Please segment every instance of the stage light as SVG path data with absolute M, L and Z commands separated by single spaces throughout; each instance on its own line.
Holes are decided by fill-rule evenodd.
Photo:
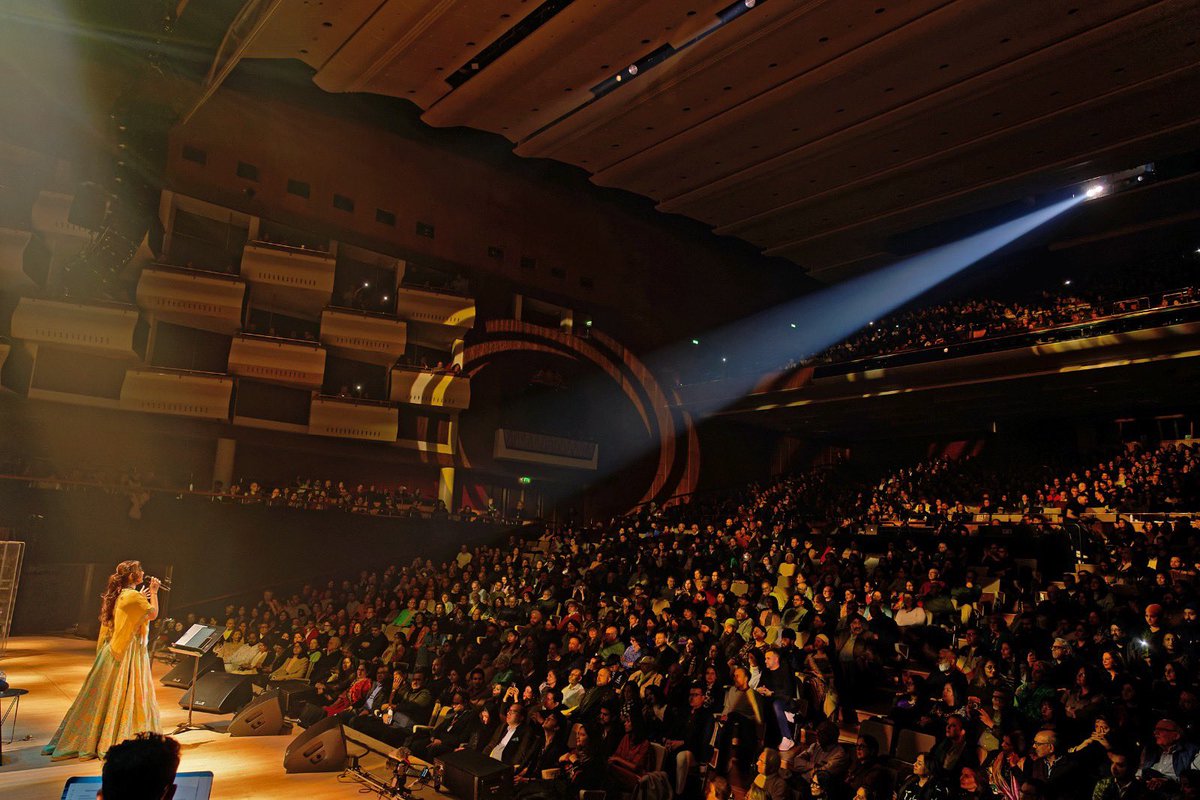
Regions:
M 1072 282 L 1071 279 L 1065 279 L 1063 283 L 1064 283 L 1064 286 L 1070 286 Z
M 361 392 L 363 388 L 364 387 L 360 384 L 356 384 L 355 389 L 356 391 Z
M 592 327 L 593 323 L 594 322 L 590 319 L 585 322 L 585 327 L 590 328 Z
M 722 363 L 726 363 L 727 362 L 727 358 L 726 357 L 722 357 L 721 359 Z
M 1086 199 L 1094 199 L 1099 197 L 1106 193 L 1107 189 L 1106 185 L 1099 183 L 1089 186 L 1085 192 Z
M 795 323 L 790 323 L 790 327 L 793 329 L 795 329 L 797 328 L 797 324 Z
M 638 73 L 638 66 L 635 64 L 628 66 L 627 71 L 630 76 L 636 76 Z
M 381 299 L 385 302 L 389 301 L 390 299 L 390 297 L 386 295 Z
M 693 345 L 699 345 L 700 341 L 697 339 L 693 338 L 691 341 L 692 346 Z M 1200 250 L 1196 251 L 1200 253 Z
M 368 282 L 364 282 L 363 284 L 363 288 L 365 289 L 370 287 L 370 285 Z

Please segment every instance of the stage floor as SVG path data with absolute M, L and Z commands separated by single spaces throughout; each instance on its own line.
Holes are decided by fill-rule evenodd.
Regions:
M 6 744 L 12 730 L 12 716 L 3 726 L 3 764 L 0 768 L 0 796 L 7 800 L 52 800 L 61 796 L 62 787 L 70 776 L 100 774 L 101 761 L 53 761 L 40 754 L 73 700 L 95 657 L 95 642 L 61 636 L 26 636 L 9 639 L 7 653 L 0 665 L 12 687 L 27 689 L 29 693 L 21 698 L 13 744 Z M 212 798 L 222 800 L 241 798 L 304 798 L 308 800 L 358 797 L 364 786 L 337 773 L 287 775 L 282 767 L 284 751 L 294 735 L 234 738 L 209 731 L 187 731 L 178 737 L 182 750 L 181 771 L 211 770 L 214 774 Z M 187 713 L 178 703 L 182 690 L 162 686 L 157 681 L 169 668 L 157 661 L 153 665 L 162 724 L 167 732 L 186 719 Z M 232 716 L 196 712 L 194 719 L 199 722 L 227 722 Z M 381 756 L 363 758 L 363 767 L 382 766 Z M 355 754 L 362 749 L 350 742 L 348 749 Z M 430 789 L 415 793 L 438 797 Z

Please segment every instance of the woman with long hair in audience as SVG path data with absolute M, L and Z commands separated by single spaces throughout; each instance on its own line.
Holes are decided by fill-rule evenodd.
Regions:
M 608 758 L 608 767 L 611 781 L 619 791 L 632 791 L 651 766 L 652 749 L 645 735 L 645 731 L 640 714 L 622 715 L 622 721 L 625 733 L 618 743 L 615 753 Z
M 75 700 L 43 753 L 57 760 L 77 757 L 84 760 L 101 757 L 114 745 L 142 732 L 160 732 L 160 719 L 154 691 L 148 646 L 148 624 L 158 616 L 159 579 L 146 577 L 139 561 L 127 560 L 119 563 L 107 582 L 102 598 L 100 613 L 101 628 L 95 660 Z M 145 589 L 136 588 L 145 582 Z

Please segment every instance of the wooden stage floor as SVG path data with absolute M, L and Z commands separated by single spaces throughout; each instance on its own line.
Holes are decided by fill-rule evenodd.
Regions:
M 69 776 L 100 774 L 101 761 L 53 761 L 39 753 L 53 734 L 80 687 L 94 659 L 95 642 L 61 636 L 26 636 L 10 638 L 6 655 L 0 662 L 11 686 L 29 690 L 21 699 L 13 744 L 7 744 L 12 722 L 11 716 L 4 726 L 3 764 L 0 768 L 0 796 L 6 800 L 55 800 Z M 182 747 L 181 771 L 211 770 L 214 774 L 213 800 L 234 800 L 238 798 L 301 798 L 307 800 L 359 797 L 364 786 L 338 773 L 286 774 L 282 766 L 284 751 L 294 735 L 238 738 L 207 731 L 188 731 L 177 737 Z M 186 719 L 187 711 L 178 705 L 182 690 L 162 686 L 156 682 L 169 668 L 155 661 L 153 668 L 163 727 L 167 732 Z M 194 719 L 199 722 L 228 721 L 233 716 L 196 713 Z M 381 756 L 364 757 L 362 765 L 369 768 L 382 766 Z M 444 797 L 426 789 L 416 792 L 417 796 Z M 355 754 L 363 749 L 350 742 L 348 749 Z

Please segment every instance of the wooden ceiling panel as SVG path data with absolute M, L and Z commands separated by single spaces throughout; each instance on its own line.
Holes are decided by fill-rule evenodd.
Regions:
M 1145 1 L 1109 0 L 1088 5 L 1086 12 L 1069 14 L 1063 3 L 1015 4 L 1006 0 L 979 0 L 945 6 L 840 58 L 830 60 L 782 85 L 594 175 L 600 185 L 616 185 L 659 199 L 672 197 L 724 179 L 803 145 L 843 135 L 914 102 L 970 81 L 974 89 L 1012 77 L 1012 70 L 1002 75 L 996 71 L 1040 52 L 1048 58 L 1086 46 L 1075 39 L 1094 27 L 1125 18 L 1131 7 L 1145 5 Z
M 540 0 L 283 0 L 249 46 L 246 57 L 302 59 L 316 70 L 315 82 L 327 91 L 376 93 L 406 99 L 425 109 L 424 121 L 437 126 L 465 125 L 505 135 L 521 156 L 552 158 L 583 167 L 598 184 L 634 191 L 660 201 L 659 209 L 703 220 L 822 275 L 850 275 L 885 264 L 890 237 L 1195 146 L 1200 125 L 1200 90 L 1195 32 L 1200 28 L 1200 8 L 1194 0 L 1044 0 L 766 0 L 640 75 L 596 99 L 589 89 L 666 43 L 678 48 L 709 27 L 728 0 L 575 0 L 455 88 L 445 81 L 541 5 Z
M 1013 144 L 1013 154 L 1002 158 L 986 149 L 960 156 L 939 167 L 872 186 L 869 191 L 847 195 L 821 205 L 819 215 L 800 215 L 778 220 L 774 231 L 761 242 L 768 254 L 786 257 L 820 271 L 829 258 L 816 259 L 817 244 L 836 250 L 852 240 L 883 250 L 889 237 L 1042 192 L 1047 192 L 1159 157 L 1192 150 L 1200 139 L 1200 113 L 1195 106 L 1182 107 L 1171 99 L 1173 91 L 1165 91 L 1161 97 L 1146 99 L 1147 115 L 1099 111 L 1079 123 L 1120 127 L 1104 147 L 1083 154 L 1052 142 L 1045 131 L 1031 131 Z M 960 168 L 965 174 L 991 177 L 950 187 L 943 176 Z M 1049 156 L 1061 156 L 1059 163 L 1031 163 L 1020 156 L 1037 148 L 1045 149 Z M 909 203 L 894 201 L 899 188 L 913 198 Z M 1132 124 L 1118 126 L 1117 117 Z M 1191 90 L 1200 89 L 1200 81 L 1194 81 Z
M 644 75 L 517 146 L 518 155 L 554 158 L 598 172 L 708 121 L 823 64 L 917 19 L 934 9 L 948 4 L 950 0 L 904 0 L 888 3 L 859 0 L 809 0 L 805 2 L 769 2 L 738 19 Z M 885 13 L 875 14 L 874 9 L 886 7 Z
M 728 5 L 728 0 L 664 0 L 650 4 L 642 0 L 616 0 L 606 3 L 572 3 L 478 75 L 428 109 L 421 119 L 434 126 L 464 125 L 498 133 L 516 143 L 593 99 L 589 89 L 673 40 L 695 18 L 710 26 L 716 22 L 716 12 Z
M 851 131 L 806 145 L 748 170 L 660 204 L 663 210 L 685 214 L 718 226 L 721 233 L 755 236 L 754 229 L 809 202 L 826 199 L 833 193 L 861 188 L 893 172 L 928 169 L 930 162 L 984 142 L 1001 145 L 1008 136 L 1029 125 L 1045 130 L 1057 120 L 1067 120 L 1078 106 L 1093 102 L 1111 105 L 1113 94 L 1137 95 L 1152 88 L 1144 84 L 1179 69 L 1195 63 L 1194 53 L 1185 45 L 1188 21 L 1200 26 L 1200 8 L 1177 15 L 1157 15 L 1152 21 L 1135 14 L 1119 35 L 1097 30 L 1072 40 L 1072 53 L 1045 50 L 1019 62 L 870 120 Z M 1104 74 L 1097 74 L 1096 64 L 1107 64 Z M 1086 145 L 1096 144 L 1088 131 Z
M 437 13 L 428 15 L 416 28 L 404 28 L 394 33 L 395 44 L 373 65 L 373 69 L 358 79 L 352 90 L 384 94 L 409 100 L 425 109 L 452 90 L 445 80 L 536 8 L 538 4 L 524 0 L 441 0 L 437 4 Z M 399 5 L 403 11 L 412 0 L 390 0 L 389 5 Z
M 370 19 L 380 5 L 379 0 L 341 0 L 336 4 L 327 5 L 309 0 L 282 0 L 269 15 L 264 26 L 250 42 L 244 58 L 299 59 L 318 71 L 328 60 L 366 20 Z

